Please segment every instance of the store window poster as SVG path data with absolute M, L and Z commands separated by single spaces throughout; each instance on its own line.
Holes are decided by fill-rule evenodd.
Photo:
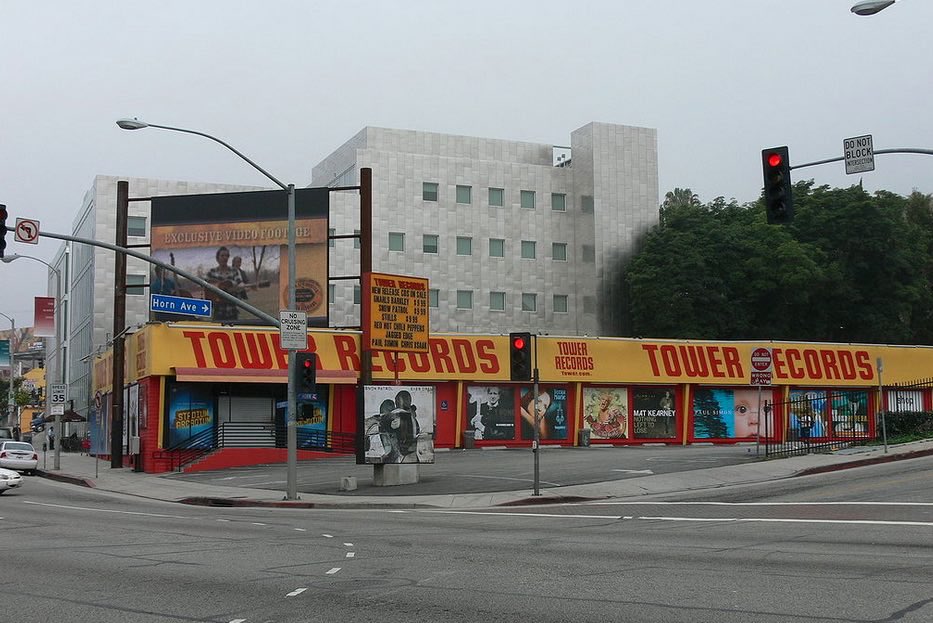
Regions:
M 583 418 L 584 424 L 591 432 L 591 439 L 625 439 L 630 438 L 628 389 L 623 387 L 585 387 L 583 391 Z
M 522 388 L 519 408 L 520 413 L 522 440 L 533 440 L 536 423 L 539 431 L 539 440 L 566 440 L 569 436 L 569 429 L 567 405 L 567 390 L 563 388 L 539 388 L 536 400 L 532 388 Z M 537 411 L 537 423 L 535 417 Z
M 213 429 L 215 417 L 214 399 L 209 387 L 193 383 L 176 383 L 169 388 L 167 419 L 167 447 L 174 447 L 208 430 Z M 214 441 L 207 439 L 197 445 L 209 448 Z
M 758 389 L 724 389 L 700 388 L 694 393 L 693 408 L 694 438 L 723 438 L 732 439 L 755 438 L 760 433 L 763 437 L 766 433 L 764 421 L 760 420 Z
M 676 419 L 674 392 L 673 388 L 637 388 L 632 392 L 633 402 L 632 410 L 635 438 L 676 438 L 676 431 L 675 427 Z

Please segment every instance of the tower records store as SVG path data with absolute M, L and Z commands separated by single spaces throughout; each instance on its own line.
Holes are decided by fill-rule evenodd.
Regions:
M 813 437 L 848 439 L 874 436 L 879 384 L 878 360 L 883 360 L 885 386 L 913 381 L 933 371 L 933 348 L 786 342 L 722 342 L 540 336 L 536 339 L 541 391 L 534 397 L 532 384 L 510 382 L 508 335 L 441 334 L 430 337 L 429 353 L 372 353 L 373 385 L 415 389 L 423 413 L 431 413 L 434 449 L 475 446 L 529 446 L 534 435 L 536 409 L 539 436 L 544 444 L 574 445 L 586 429 L 593 444 L 690 443 L 732 443 L 755 440 L 758 435 L 783 438 L 797 414 L 782 412 L 781 403 L 806 398 L 814 420 Z M 126 454 L 138 454 L 141 468 L 149 473 L 171 470 L 166 450 L 198 434 L 221 456 L 231 444 L 223 440 L 229 427 L 248 425 L 259 432 L 246 443 L 253 451 L 238 455 L 238 464 L 286 461 L 284 442 L 273 430 L 283 422 L 287 377 L 287 353 L 279 349 L 277 329 L 221 326 L 206 323 L 174 324 L 150 323 L 126 339 L 124 438 Z M 309 330 L 309 349 L 318 353 L 318 389 L 310 405 L 299 414 L 298 428 L 349 435 L 358 434 L 357 393 L 361 356 L 359 331 Z M 89 424 L 94 454 L 109 455 L 112 360 L 109 352 L 95 361 Z M 770 348 L 772 385 L 751 386 L 753 351 Z M 914 410 L 930 410 L 932 401 L 926 390 L 884 393 L 887 402 L 909 400 Z M 761 409 L 766 402 L 776 405 L 772 410 Z

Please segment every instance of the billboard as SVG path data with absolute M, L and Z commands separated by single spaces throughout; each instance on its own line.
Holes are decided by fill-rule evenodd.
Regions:
M 288 309 L 287 194 L 284 190 L 153 197 L 151 201 L 151 256 L 192 274 L 274 317 L 278 317 L 280 310 Z M 325 188 L 296 189 L 296 311 L 306 311 L 309 326 L 326 327 L 328 323 L 327 281 L 328 277 L 328 233 L 329 191 Z M 214 321 L 228 324 L 265 322 L 195 283 L 154 265 L 150 278 L 150 293 L 212 300 Z M 155 314 L 152 319 L 167 319 Z
M 433 437 L 435 418 L 435 388 L 431 386 L 414 386 L 394 385 L 390 386 L 365 386 L 364 391 L 364 405 L 366 416 L 364 422 L 364 440 L 365 464 L 416 463 L 434 463 L 434 452 Z

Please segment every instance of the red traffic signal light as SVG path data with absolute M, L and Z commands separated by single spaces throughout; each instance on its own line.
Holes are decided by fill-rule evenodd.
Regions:
M 297 363 L 298 389 L 303 393 L 316 393 L 316 372 L 317 354 L 312 352 L 296 352 Z
M 793 219 L 794 212 L 793 207 L 789 157 L 788 148 L 785 146 L 762 150 L 765 207 L 768 224 L 787 224 Z
M 532 378 L 532 373 L 533 367 L 532 363 L 531 348 L 532 341 L 530 332 L 510 333 L 510 379 L 513 381 L 530 381 Z
M 6 205 L 0 203 L 0 258 L 4 258 L 4 251 L 6 247 L 6 236 L 8 229 L 6 222 L 8 214 Z

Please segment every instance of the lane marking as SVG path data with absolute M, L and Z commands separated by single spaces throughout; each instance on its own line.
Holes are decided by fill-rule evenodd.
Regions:
M 252 525 L 261 526 L 266 526 L 267 524 L 259 522 L 251 522 Z
M 735 502 L 697 501 L 674 502 L 670 501 L 633 501 L 629 502 L 615 501 L 611 502 L 601 501 L 585 502 L 586 506 L 599 505 L 611 506 L 620 505 L 653 505 L 676 506 L 783 506 L 909 506 L 915 506 L 922 507 L 933 506 L 933 502 L 868 502 L 864 501 L 854 502 Z
M 337 567 L 333 568 L 332 568 L 326 572 L 326 574 L 331 575 L 335 574 L 341 570 L 341 568 Z
M 324 534 L 321 535 L 325 538 L 333 538 L 333 535 L 324 533 Z
M 346 558 L 353 558 L 355 557 L 355 553 L 353 552 L 347 552 L 346 554 Z
M 449 514 L 476 515 L 503 517 L 513 516 L 514 517 L 532 517 L 555 518 L 570 518 L 593 519 L 621 519 L 621 516 L 605 515 L 589 515 L 567 514 L 526 513 L 489 512 L 475 511 L 430 510 L 423 510 L 418 512 L 428 513 Z
M 353 543 L 343 543 L 344 546 L 349 547 L 353 547 Z
M 295 531 L 306 532 L 307 530 L 303 528 L 294 528 Z
M 622 469 L 613 469 L 609 471 L 617 472 L 633 474 L 653 474 L 654 472 L 649 469 L 644 470 Z
M 106 513 L 163 518 L 192 519 L 194 517 L 152 513 L 126 511 L 107 509 L 99 509 L 84 507 L 55 504 L 34 502 L 32 501 L 24 501 L 23 504 L 28 504 L 41 506 L 84 511 Z
M 229 622 L 230 623 L 243 623 L 248 619 L 234 619 Z
M 462 477 L 497 480 L 503 480 L 521 482 L 533 482 L 533 479 L 521 478 L 516 478 L 496 476 L 481 475 L 463 474 Z M 547 481 L 538 481 L 542 484 L 551 485 L 555 487 L 561 487 L 561 484 Z
M 567 518 L 578 519 L 603 519 L 612 520 L 629 519 L 649 521 L 689 522 L 758 523 L 791 523 L 814 524 L 843 525 L 915 526 L 926 527 L 933 527 L 933 522 L 878 520 L 812 519 L 752 518 L 740 518 L 730 517 L 708 518 L 675 517 L 667 516 L 636 516 L 559 514 L 533 513 L 509 513 L 470 511 L 425 510 L 418 512 L 445 514 L 474 515 L 486 515 L 500 517 Z
M 644 520 L 669 521 L 676 522 L 744 522 L 767 523 L 794 523 L 817 524 L 846 525 L 872 525 L 895 526 L 910 526 L 933 527 L 933 522 L 903 521 L 873 520 L 831 520 L 809 519 L 786 519 L 764 518 L 696 518 L 674 517 L 650 517 L 644 516 L 637 519 Z
M 286 597 L 293 597 L 298 595 L 308 590 L 307 588 L 299 588 L 287 594 Z

